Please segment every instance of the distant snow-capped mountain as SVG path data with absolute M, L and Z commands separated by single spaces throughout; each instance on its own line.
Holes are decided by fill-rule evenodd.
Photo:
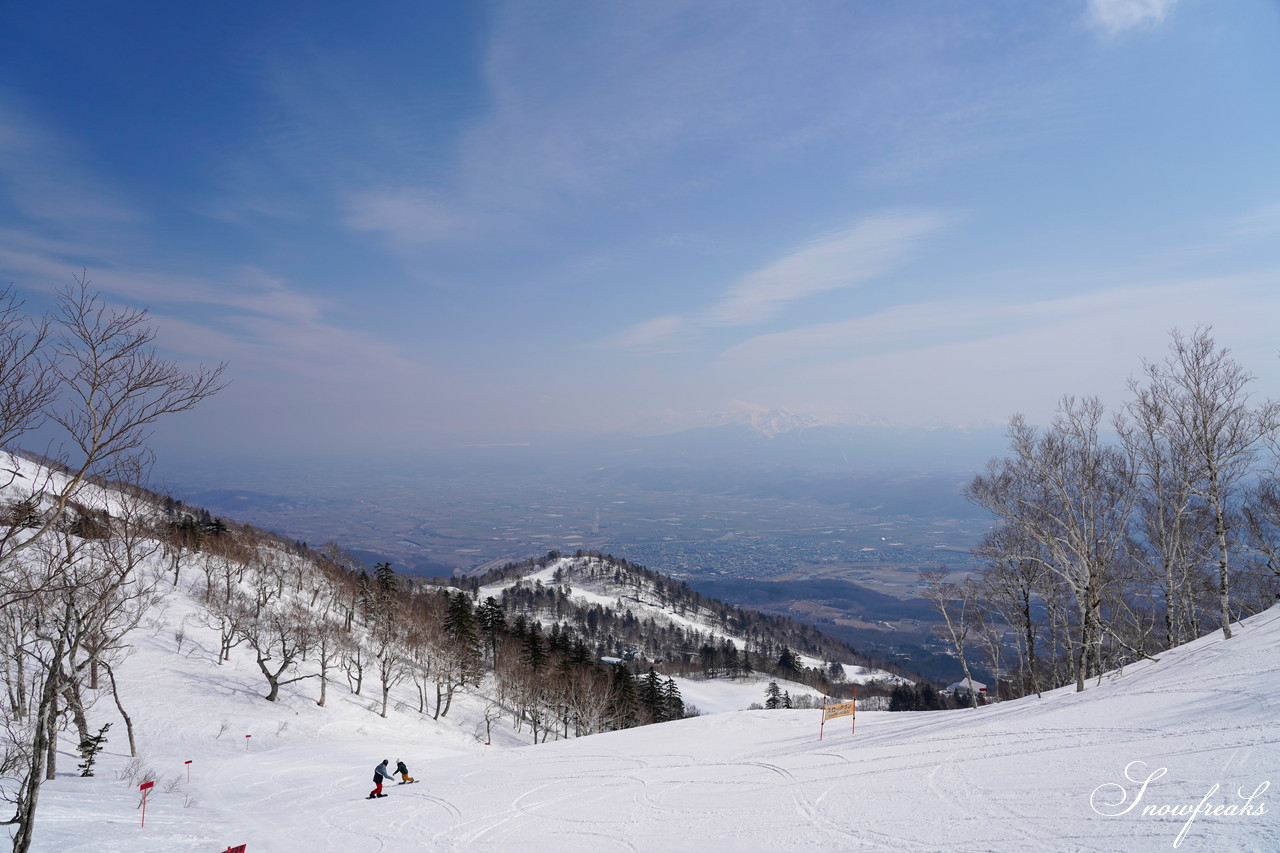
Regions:
M 743 426 L 765 437 L 772 438 L 798 430 L 820 427 L 833 426 L 833 422 L 808 414 L 799 414 L 784 408 L 768 409 L 769 410 L 751 408 L 736 411 L 723 417 L 718 426 Z
M 1007 443 L 1001 428 L 906 427 L 870 421 L 847 423 L 783 409 L 743 407 L 718 418 L 711 425 L 637 438 L 621 438 L 602 448 L 611 465 L 648 466 L 691 464 L 709 468 L 735 466 L 776 468 L 780 466 L 804 470 L 863 469 L 890 470 L 958 470 L 975 473 L 990 458 L 1001 453 Z

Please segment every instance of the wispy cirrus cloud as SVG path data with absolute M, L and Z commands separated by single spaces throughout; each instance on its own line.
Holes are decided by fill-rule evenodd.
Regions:
M 173 274 L 142 266 L 110 264 L 89 244 L 27 239 L 22 231 L 0 229 L 0 271 L 16 279 L 19 297 L 34 291 L 48 292 L 69 285 L 83 262 L 90 265 L 86 273 L 91 287 L 111 303 L 146 306 L 152 316 L 160 344 L 169 355 L 184 361 L 230 362 L 232 376 L 248 409 L 258 404 L 276 411 L 272 398 L 280 399 L 280 388 L 288 387 L 288 395 L 319 400 L 366 397 L 376 388 L 389 400 L 408 389 L 418 391 L 447 380 L 445 371 L 413 358 L 379 337 L 341 325 L 340 306 L 331 299 L 305 290 L 295 283 L 248 264 L 205 275 Z
M 874 412 L 896 423 L 980 424 L 1021 410 L 1035 421 L 1047 419 L 1063 394 L 1097 394 L 1112 408 L 1127 398 L 1126 380 L 1139 374 L 1144 359 L 1159 359 L 1167 350 L 1170 331 L 1204 325 L 1242 362 L 1258 371 L 1257 394 L 1276 397 L 1278 386 L 1272 318 L 1280 311 L 1280 296 L 1272 285 L 1274 274 L 1255 274 L 1107 284 L 1098 281 L 1091 290 L 1053 298 L 974 305 L 948 300 L 905 306 L 846 321 L 811 326 L 758 337 L 727 350 L 713 372 L 721 382 L 736 382 L 740 392 L 753 398 L 779 400 L 798 410 L 822 408 L 838 419 Z
M 1204 321 L 1230 327 L 1234 337 L 1255 346 L 1269 338 L 1267 322 L 1255 317 L 1267 317 L 1280 308 L 1280 295 L 1273 294 L 1267 276 L 1246 276 L 1185 279 L 1106 286 L 1057 298 L 975 305 L 951 301 L 938 301 L 896 307 L 870 315 L 757 336 L 723 351 L 719 366 L 729 369 L 753 369 L 761 366 L 910 351 L 944 344 L 962 348 L 968 343 L 1004 338 L 1014 329 L 1023 330 L 1033 338 L 1037 329 L 1064 329 L 1061 338 L 1068 342 L 1074 335 L 1082 351 L 1100 328 L 1129 328 L 1133 338 L 1139 329 L 1154 353 L 1161 345 L 1162 336 L 1175 327 L 1189 328 Z M 1061 358 L 1061 349 L 1049 349 L 1052 358 Z
M 607 342 L 607 346 L 614 348 L 639 350 L 669 348 L 671 341 L 688 326 L 688 320 L 679 316 L 672 315 L 655 318 L 635 325 L 618 337 Z
M 1264 237 L 1271 237 L 1280 232 L 1280 203 L 1275 203 L 1257 208 L 1233 220 L 1228 227 L 1229 236 L 1245 239 Z
M 702 319 L 707 325 L 728 326 L 750 325 L 768 319 L 788 303 L 821 293 L 854 286 L 883 274 L 904 257 L 914 244 L 943 225 L 947 218 L 935 213 L 917 214 L 887 214 L 863 219 L 849 227 L 813 240 L 764 268 L 749 274 L 732 287 L 721 301 L 710 308 Z
M 410 247 L 437 243 L 455 236 L 477 225 L 480 221 L 474 214 L 427 191 L 401 188 L 365 189 L 351 194 L 347 200 L 346 225 L 358 231 L 381 233 L 395 246 Z
M 862 219 L 843 229 L 817 236 L 765 266 L 740 278 L 704 311 L 687 315 L 668 315 L 640 322 L 604 344 L 618 349 L 649 349 L 669 344 L 676 336 L 707 328 L 749 326 L 770 320 L 788 305 L 822 293 L 854 287 L 885 274 L 902 262 L 919 242 L 948 223 L 948 216 L 934 212 L 914 213 L 886 213 Z
M 1176 0 L 1089 0 L 1086 12 L 1086 19 L 1093 26 L 1111 36 L 1135 27 L 1161 23 Z
M 185 262 L 166 247 L 162 219 L 148 217 L 146 205 L 105 176 L 83 141 L 60 132 L 21 109 L 0 90 L 0 205 L 6 213 L 0 231 L 0 275 L 35 312 L 48 305 L 52 291 L 70 285 L 82 269 L 106 303 L 147 307 L 164 354 L 183 363 L 228 363 L 231 386 L 208 404 L 213 435 L 234 435 L 249 422 L 282 438 L 294 434 L 358 435 L 364 430 L 412 432 L 437 416 L 427 401 L 443 396 L 464 400 L 475 381 L 417 355 L 411 346 L 404 347 L 345 321 L 341 291 L 312 290 L 304 282 L 277 275 L 258 263 L 227 260 Z M 394 426 L 371 426 L 365 413 L 394 406 L 402 419 Z
M 665 194 L 706 176 L 684 170 L 680 159 L 729 133 L 771 122 L 779 102 L 777 70 L 768 75 L 759 68 L 759 52 L 785 34 L 749 16 L 728 15 L 725 5 L 677 2 L 667 7 L 621 5 L 597 6 L 550 2 L 534 7 L 519 3 L 494 4 L 477 69 L 484 96 L 467 105 L 466 121 L 433 123 L 443 144 L 425 145 L 404 127 L 420 127 L 423 117 L 401 108 L 382 120 L 377 145 L 379 160 L 343 177 L 344 224 L 356 231 L 384 237 L 396 250 L 427 249 L 446 241 L 545 231 L 563 218 L 573 219 L 585 205 L 629 193 L 642 198 L 661 183 Z M 286 79 L 306 79 L 308 85 L 276 87 L 287 114 L 304 116 L 328 109 L 305 74 L 289 74 Z M 338 140 L 351 135 L 352 129 L 338 128 Z M 809 57 L 813 50 L 797 50 L 794 55 Z
M 122 193 L 114 190 L 97 175 L 82 167 L 76 147 L 69 139 L 51 130 L 16 104 L 7 92 L 0 90 L 0 191 L 24 218 L 45 225 L 82 228 L 89 226 L 110 226 L 134 222 L 139 216 Z
M 824 151 L 839 138 L 840 168 L 861 173 L 891 171 L 894 182 L 991 148 L 1029 145 L 1027 133 L 1004 125 L 993 135 L 990 127 L 1011 99 L 1034 106 L 1036 135 L 1046 134 L 1043 110 L 1060 99 L 1026 94 L 1038 85 L 1030 72 L 1018 75 L 1014 95 L 992 68 L 975 75 L 954 73 L 955 41 L 975 38 L 973 28 L 946 27 L 922 11 L 897 21 L 879 11 L 794 4 L 754 4 L 746 15 L 738 3 L 715 1 L 658 4 L 498 3 L 493 7 L 480 64 L 483 95 L 468 106 L 466 121 L 433 123 L 441 142 L 429 145 L 394 127 L 421 120 L 403 107 L 381 118 L 376 158 L 365 158 L 338 177 L 345 225 L 365 235 L 384 236 L 398 251 L 420 246 L 426 256 L 443 241 L 549 232 L 593 209 L 637 208 L 709 191 L 744 164 L 766 171 L 806 151 Z M 298 72 L 276 91 L 286 115 L 324 113 L 349 100 L 319 90 L 310 75 Z M 357 131 L 335 126 L 334 146 Z M 871 75 L 892 81 L 883 85 L 864 85 Z M 382 106 L 387 93 L 374 91 L 370 97 Z M 299 59 L 304 67 L 327 57 Z

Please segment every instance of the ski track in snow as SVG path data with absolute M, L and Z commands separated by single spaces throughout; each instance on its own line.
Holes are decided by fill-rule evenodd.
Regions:
M 159 774 L 141 830 L 136 782 L 116 778 L 128 761 L 123 725 L 115 725 L 95 779 L 74 778 L 75 745 L 61 743 L 58 778 L 43 788 L 33 853 L 214 853 L 244 842 L 248 853 L 387 853 L 404 850 L 713 853 L 810 849 L 932 853 L 945 850 L 1033 853 L 1169 851 L 1186 818 L 1099 814 L 1090 808 L 1091 791 L 1121 782 L 1131 761 L 1166 770 L 1143 804 L 1195 805 L 1216 782 L 1219 802 L 1268 781 L 1265 815 L 1197 818 L 1179 849 L 1183 853 L 1280 851 L 1280 730 L 1274 691 L 1280 680 L 1280 607 L 1246 620 L 1228 642 L 1219 633 L 1091 682 L 1080 695 L 1068 688 L 972 711 L 859 714 L 855 733 L 834 724 L 818 741 L 819 711 L 737 711 L 537 746 L 522 745 L 506 719 L 493 729 L 492 748 L 482 746 L 484 702 L 460 695 L 449 718 L 439 721 L 393 706 L 385 720 L 340 682 L 330 682 L 327 707 L 317 708 L 314 681 L 290 685 L 276 704 L 262 700 L 263 683 L 252 661 L 241 655 L 217 667 L 213 632 L 189 623 L 183 654 L 176 653 L 171 628 L 195 607 L 176 594 L 160 628 L 138 633 L 136 653 L 119 667 L 124 703 L 134 717 L 144 762 Z M 418 784 L 388 787 L 386 799 L 366 801 L 376 763 L 405 758 Z M 94 722 L 116 720 L 109 698 L 90 709 Z M 698 690 L 741 690 L 743 686 L 705 682 Z M 194 761 L 186 784 L 184 760 Z

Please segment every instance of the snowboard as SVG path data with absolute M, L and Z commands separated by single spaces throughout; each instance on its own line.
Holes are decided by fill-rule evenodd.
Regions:
M 417 782 L 418 780 L 415 779 L 408 782 L 400 782 L 396 785 L 412 784 Z

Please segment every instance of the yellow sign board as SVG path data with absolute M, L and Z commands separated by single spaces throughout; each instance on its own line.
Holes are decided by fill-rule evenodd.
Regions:
M 837 704 L 829 705 L 825 707 L 823 721 L 844 716 L 851 716 L 855 714 L 855 701 L 849 701 Z

